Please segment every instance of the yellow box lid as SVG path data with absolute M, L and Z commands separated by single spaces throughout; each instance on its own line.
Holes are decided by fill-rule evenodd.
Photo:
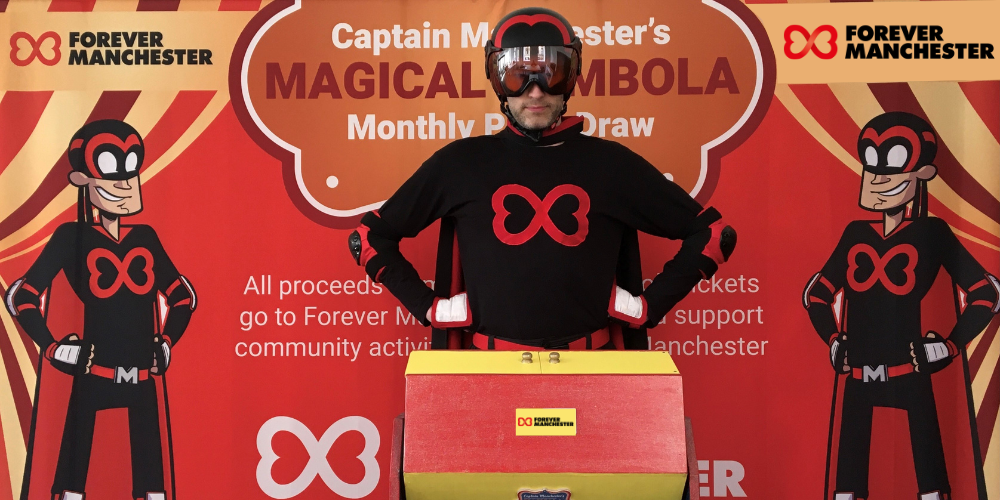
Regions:
M 678 375 L 679 372 L 668 353 L 661 351 L 531 351 L 531 363 L 523 362 L 524 351 L 429 350 L 411 352 L 405 374 L 410 375 L 448 374 L 569 375 L 589 374 Z M 553 352 L 558 354 L 558 363 L 549 362 Z

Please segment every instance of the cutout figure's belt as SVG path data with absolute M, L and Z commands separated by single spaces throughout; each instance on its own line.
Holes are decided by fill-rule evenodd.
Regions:
M 99 377 L 112 380 L 116 383 L 129 383 L 136 384 L 139 382 L 148 380 L 150 374 L 148 369 L 139 369 L 135 367 L 106 367 L 98 365 L 92 365 L 90 368 L 90 373 Z
M 851 375 L 853 378 L 867 382 L 879 381 L 883 382 L 890 378 L 908 374 L 914 372 L 914 366 L 911 364 L 904 364 L 893 366 L 882 365 L 858 367 L 852 368 Z
M 556 348 L 549 346 L 540 346 L 524 344 L 502 339 L 489 335 L 479 333 L 475 333 L 472 338 L 472 342 L 475 347 L 481 350 L 524 350 L 533 351 L 551 350 Z M 563 342 L 559 345 L 567 345 L 567 350 L 593 350 L 602 348 L 611 341 L 610 332 L 608 328 L 603 328 L 592 333 L 586 334 L 575 340 L 567 342 Z

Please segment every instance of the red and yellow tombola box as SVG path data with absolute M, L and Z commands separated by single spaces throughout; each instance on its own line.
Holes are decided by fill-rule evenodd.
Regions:
M 666 500 L 681 498 L 687 477 L 688 463 L 681 376 L 666 352 L 567 351 L 555 353 L 545 352 L 524 353 L 515 351 L 419 351 L 411 354 L 406 371 L 405 430 L 403 434 L 403 475 L 407 500 L 477 499 L 482 500 L 547 499 L 596 500 L 614 498 Z

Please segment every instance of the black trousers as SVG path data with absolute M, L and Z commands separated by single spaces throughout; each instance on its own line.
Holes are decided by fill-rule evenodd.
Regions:
M 865 381 L 847 377 L 842 405 L 842 414 L 837 467 L 836 492 L 854 492 L 856 498 L 868 498 L 869 463 L 873 412 L 874 407 L 886 407 L 902 409 L 907 412 L 910 438 L 919 492 L 939 491 L 950 495 L 950 487 L 948 479 L 937 413 L 930 376 L 917 373 L 912 373 L 880 381 Z
M 115 408 L 126 408 L 128 412 L 133 498 L 144 498 L 147 492 L 164 492 L 164 478 L 158 405 L 155 383 L 151 378 L 137 383 L 116 383 L 112 380 L 87 374 L 75 377 L 69 402 L 52 492 L 55 496 L 65 491 L 85 492 L 94 434 L 95 417 L 98 411 Z M 118 469 L 125 464 L 113 464 Z

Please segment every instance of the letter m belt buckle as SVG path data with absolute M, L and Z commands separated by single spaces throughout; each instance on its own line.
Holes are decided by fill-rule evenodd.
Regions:
M 865 383 L 873 381 L 886 382 L 888 378 L 887 366 L 884 364 L 873 367 L 867 366 L 863 366 L 863 375 L 862 379 Z
M 115 383 L 128 383 L 137 384 L 139 380 L 138 367 L 132 367 L 128 368 L 122 367 L 115 367 L 115 377 L 114 379 Z

